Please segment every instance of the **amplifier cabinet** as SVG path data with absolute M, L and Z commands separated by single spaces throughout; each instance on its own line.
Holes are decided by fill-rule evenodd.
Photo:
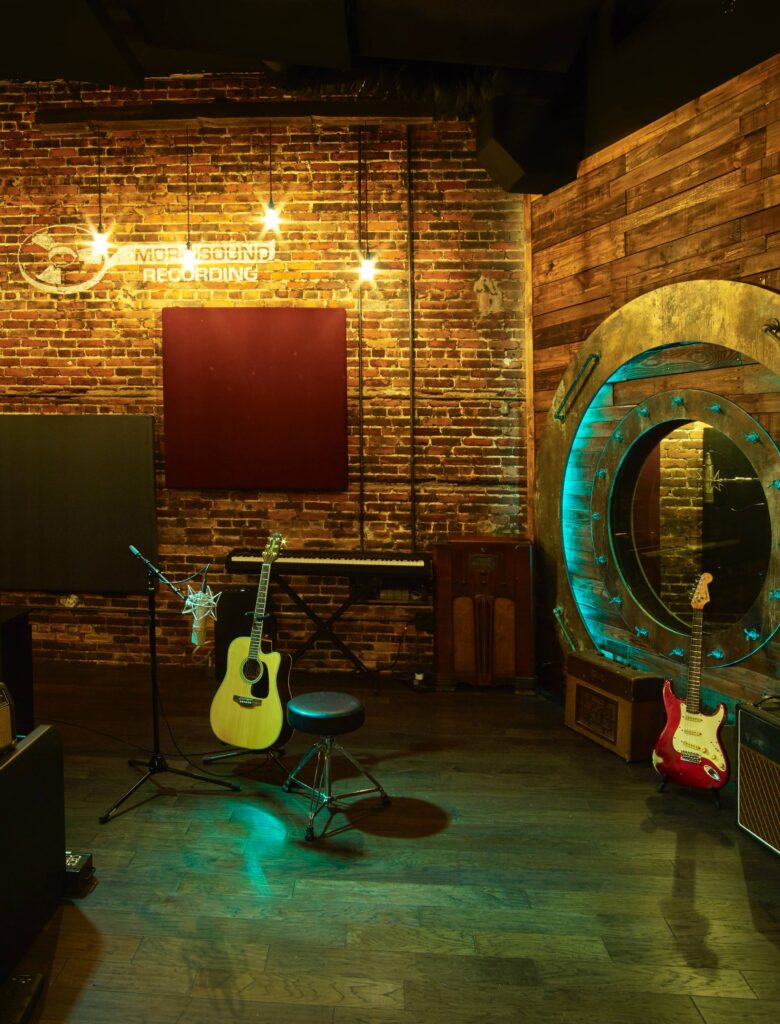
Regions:
M 433 550 L 435 627 L 434 642 L 436 684 L 446 688 L 460 682 L 481 686 L 504 685 L 530 687 L 534 680 L 534 627 L 532 593 L 532 548 L 530 542 L 506 537 L 470 537 L 436 545 Z
M 0 754 L 14 746 L 16 736 L 13 700 L 9 691 L 1 681 L 0 684 Z
M 748 705 L 739 705 L 738 710 L 738 739 L 737 818 L 739 826 L 776 852 L 780 854 L 780 708 L 775 712 Z
M 12 750 L 0 756 L 0 808 L 4 827 L 0 851 L 0 983 L 14 969 L 57 908 L 64 893 L 65 871 L 65 819 L 63 749 L 61 737 L 53 726 L 38 726 Z
M 649 759 L 665 722 L 665 714 L 662 699 L 663 678 L 612 662 L 596 652 L 568 653 L 566 660 L 566 687 L 565 724 L 629 761 Z

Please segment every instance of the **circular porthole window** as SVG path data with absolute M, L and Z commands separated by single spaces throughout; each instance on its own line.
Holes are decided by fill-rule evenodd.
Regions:
M 592 553 L 607 594 L 640 644 L 684 660 L 690 626 L 690 591 L 704 571 L 713 575 L 706 618 L 704 661 L 713 664 L 729 664 L 746 658 L 769 640 L 779 623 L 765 590 L 778 573 L 778 540 L 771 510 L 779 455 L 771 436 L 742 408 L 714 393 L 685 389 L 655 394 L 632 408 L 603 440 L 595 468 L 590 505 Z

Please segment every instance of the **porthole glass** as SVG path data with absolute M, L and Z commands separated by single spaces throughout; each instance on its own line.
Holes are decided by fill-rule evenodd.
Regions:
M 767 500 L 761 480 L 744 452 L 725 434 L 700 420 L 666 422 L 643 436 L 623 461 L 615 480 L 610 505 L 610 530 L 619 572 L 635 600 L 668 629 L 685 631 L 691 627 L 690 591 L 694 581 L 705 571 L 713 575 L 704 626 L 705 632 L 714 633 L 739 621 L 755 602 L 765 582 L 771 554 L 771 524 Z

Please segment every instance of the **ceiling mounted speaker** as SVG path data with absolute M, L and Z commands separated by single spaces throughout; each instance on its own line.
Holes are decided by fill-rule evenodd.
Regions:
M 495 182 L 508 192 L 543 194 L 562 186 L 575 178 L 581 137 L 580 123 L 576 115 L 559 110 L 551 99 L 522 99 L 509 96 L 497 96 L 483 109 L 476 121 L 476 159 Z

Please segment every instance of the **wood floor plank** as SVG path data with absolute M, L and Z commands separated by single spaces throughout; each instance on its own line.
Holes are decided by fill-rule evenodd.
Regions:
M 407 952 L 444 953 L 454 956 L 466 956 L 474 954 L 477 950 L 473 934 L 468 931 L 449 928 L 435 928 L 372 925 L 348 925 L 347 934 L 347 944 L 363 950 L 377 949 Z
M 214 992 L 239 994 L 243 1002 L 274 1002 L 314 1007 L 343 1005 L 361 1007 L 397 1008 L 403 1006 L 403 990 L 401 982 L 385 979 L 367 979 L 349 976 L 326 975 L 313 973 L 297 974 L 262 972 L 250 976 L 213 970 L 199 972 L 192 991 L 194 997 L 208 996 Z
M 694 1002 L 706 1024 L 765 1024 L 775 1024 L 780 1018 L 780 999 L 760 1000 L 750 1005 L 748 1015 L 743 1000 L 700 996 L 695 996 Z
M 271 1003 L 259 1003 L 255 1001 L 245 1001 L 234 996 L 216 994 L 209 997 L 199 997 L 188 1000 L 176 1024 L 253 1024 L 332 1024 L 334 1009 L 329 1006 L 304 1006 L 297 1004 Z
M 534 932 L 499 932 L 479 931 L 474 934 L 477 952 L 484 955 L 500 957 L 529 957 L 546 960 L 573 959 L 579 961 L 596 960 L 609 961 L 610 957 L 605 940 L 602 936 L 554 934 Z

